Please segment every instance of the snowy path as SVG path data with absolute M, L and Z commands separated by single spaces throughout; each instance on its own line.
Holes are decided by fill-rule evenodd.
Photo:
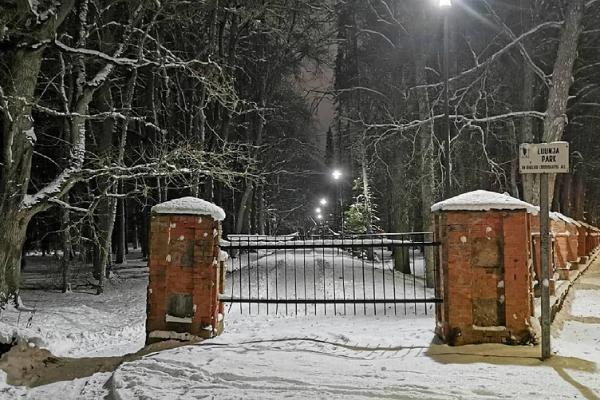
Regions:
M 226 317 L 226 331 L 221 337 L 195 345 L 164 351 L 121 365 L 114 374 L 98 373 L 86 378 L 28 389 L 6 385 L 4 375 L 0 372 L 0 399 L 97 399 L 101 398 L 140 399 L 246 398 L 251 399 L 309 398 L 396 399 L 481 399 L 504 398 L 551 399 L 600 398 L 600 306 L 600 259 L 576 284 L 573 293 L 554 325 L 553 347 L 558 354 L 545 364 L 538 360 L 539 348 L 490 345 L 451 347 L 435 344 L 433 317 L 420 315 L 334 316 L 273 316 L 230 313 Z M 104 297 L 35 292 L 27 293 L 29 303 L 39 294 L 38 309 L 28 332 L 47 332 L 48 347 L 76 356 L 124 352 L 128 348 L 135 350 L 143 339 L 143 323 L 145 302 L 145 279 L 118 282 Z M 81 296 L 85 312 L 75 314 L 68 296 Z M 119 329 L 140 329 L 138 334 L 119 336 Z M 4 334 L 6 326 L 0 325 L 0 329 Z M 71 339 L 68 330 L 76 333 Z
M 554 324 L 553 341 L 553 348 L 559 355 L 579 358 L 593 362 L 599 370 L 594 374 L 587 374 L 580 371 L 562 371 L 569 376 L 565 379 L 572 379 L 580 385 L 583 391 L 590 390 L 596 398 L 600 398 L 600 258 L 597 258 L 595 264 L 574 284 L 575 293 L 572 299 L 565 304 L 565 309 L 558 317 Z M 595 398 L 590 396 L 587 398 Z
M 122 365 L 113 376 L 111 391 L 123 399 L 155 398 L 184 399 L 202 397 L 264 399 L 294 398 L 413 399 L 488 399 L 492 398 L 563 399 L 585 398 L 596 399 L 600 397 L 600 338 L 600 259 L 575 286 L 570 315 L 568 302 L 559 317 L 564 323 L 556 328 L 554 342 L 557 355 L 545 363 L 538 360 L 539 347 L 514 347 L 495 345 L 452 347 L 434 344 L 433 321 L 431 317 L 356 316 L 346 317 L 279 317 L 228 315 L 225 334 L 215 340 L 160 353 L 135 362 Z
M 206 395 L 222 398 L 275 399 L 284 398 L 359 398 L 370 399 L 393 398 L 406 399 L 525 398 L 575 398 L 581 393 L 558 376 L 552 365 L 542 366 L 531 351 L 522 352 L 526 359 L 508 358 L 502 346 L 487 346 L 484 350 L 499 357 L 483 357 L 475 355 L 471 358 L 456 356 L 457 351 L 473 352 L 474 348 L 460 349 L 434 346 L 434 353 L 451 352 L 448 356 L 428 354 L 434 336 L 431 330 L 433 320 L 425 318 L 402 320 L 389 317 L 373 318 L 352 317 L 318 321 L 313 319 L 261 319 L 251 324 L 240 322 L 228 327 L 228 333 L 217 339 L 197 346 L 189 346 L 161 353 L 133 363 L 124 364 L 114 375 L 113 389 L 122 399 L 157 398 L 178 399 L 199 397 Z M 573 364 L 577 368 L 588 368 L 590 364 L 582 363 L 583 367 Z

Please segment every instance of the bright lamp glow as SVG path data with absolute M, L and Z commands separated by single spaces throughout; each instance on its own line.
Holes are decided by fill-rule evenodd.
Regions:
M 452 1 L 450 0 L 439 0 L 439 7 L 444 8 L 451 7 L 452 5 Z
M 324 219 L 322 218 L 324 217 L 320 214 L 316 216 L 318 220 Z
M 323 206 L 327 205 L 327 199 L 323 198 L 321 199 L 320 199 L 319 203 Z
M 321 208 L 316 208 L 315 211 L 317 214 L 321 214 L 322 210 Z
M 332 172 L 332 176 L 334 180 L 338 180 L 341 179 L 342 175 L 342 172 L 339 170 L 335 170 Z

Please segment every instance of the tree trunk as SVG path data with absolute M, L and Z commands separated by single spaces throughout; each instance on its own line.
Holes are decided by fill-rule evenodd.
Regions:
M 0 221 L 0 270 L 2 274 L 0 276 L 0 304 L 3 305 L 12 300 L 17 307 L 18 305 L 19 288 L 20 284 L 20 273 L 22 253 L 23 246 L 25 242 L 28 219 L 24 219 L 16 216 L 15 214 L 11 215 L 4 214 Z
M 561 34 L 557 56 L 554 66 L 553 77 L 548 100 L 548 104 L 544 121 L 544 125 L 543 142 L 549 142 L 558 141 L 562 139 L 565 127 L 567 123 L 567 108 L 569 97 L 569 92 L 573 82 L 573 68 L 577 57 L 579 40 L 583 27 L 582 23 L 585 5 L 585 0 L 569 0 L 565 16 L 564 25 Z M 554 194 L 555 174 L 551 174 L 549 178 L 549 193 L 551 197 Z
M 523 79 L 522 110 L 534 110 L 534 96 L 535 76 L 533 71 L 526 65 L 527 61 L 523 60 Z M 539 176 L 536 174 L 522 174 L 523 198 L 525 201 L 535 205 L 539 205 Z M 536 142 L 534 134 L 534 120 L 531 118 L 523 118 L 521 122 L 521 135 L 520 139 L 522 143 L 532 143 Z
M 94 276 L 98 281 L 98 294 L 103 293 L 103 284 L 107 269 L 107 265 L 111 262 L 111 244 L 116 214 L 116 203 L 115 198 L 110 195 L 116 194 L 114 181 L 109 177 L 100 177 L 97 181 L 97 185 L 98 189 L 97 194 L 99 197 L 95 212 L 95 217 L 94 266 L 93 270 Z M 103 121 L 100 130 L 100 134 L 95 134 L 97 146 L 96 150 L 100 165 L 111 162 L 114 150 L 114 145 L 115 123 L 114 119 L 108 118 Z M 113 108 L 111 92 L 107 85 L 96 92 L 95 106 L 101 112 L 110 112 Z
M 264 195 L 264 187 L 265 186 L 261 185 L 258 190 L 258 195 L 257 193 L 258 201 L 258 232 L 261 236 L 266 234 L 266 215 L 267 215 L 266 211 Z
M 560 212 L 562 207 L 561 204 L 561 191 L 563 179 L 564 178 L 563 174 L 561 174 L 556 177 L 558 178 L 556 183 L 554 187 L 554 194 L 550 196 L 551 202 L 549 203 L 550 207 L 550 210 L 554 210 L 558 212 Z
M 12 59 L 9 74 L 12 78 L 11 84 L 2 85 L 7 89 L 6 96 L 7 107 L 3 110 L 2 143 L 2 158 L 0 164 L 0 238 L 0 306 L 11 300 L 18 301 L 22 247 L 25 241 L 27 225 L 33 213 L 22 209 L 22 201 L 29 185 L 33 150 L 33 141 L 28 140 L 24 132 L 32 127 L 31 106 L 27 104 L 32 101 L 37 82 L 42 60 L 43 49 L 33 51 L 24 48 L 16 51 Z
M 246 220 L 249 216 L 249 204 L 252 197 L 253 191 L 253 186 L 251 182 L 248 182 L 245 190 L 240 201 L 237 216 L 235 230 L 236 233 L 242 233 L 245 225 L 244 224 Z
M 140 237 L 142 256 L 145 260 L 148 256 L 148 249 L 149 243 L 148 239 L 149 235 L 149 230 L 150 206 L 144 204 L 141 215 L 140 231 Z
M 70 262 L 71 264 L 72 247 L 70 227 L 71 223 L 70 216 L 70 211 L 65 208 L 60 209 L 61 219 L 61 238 L 63 255 L 61 260 L 62 284 L 62 292 L 65 293 L 70 292 L 69 272 Z
M 562 174 L 562 180 L 560 190 L 561 193 L 560 198 L 561 198 L 560 203 L 561 203 L 560 212 L 568 216 L 572 216 L 573 212 L 572 204 L 573 182 L 573 175 L 569 173 L 570 174 Z
M 366 156 L 363 151 L 362 158 L 361 166 L 362 184 L 362 188 L 366 211 L 366 234 L 373 234 L 372 224 L 371 195 L 370 197 L 368 174 L 366 164 Z M 368 260 L 375 260 L 375 255 L 374 251 L 372 247 L 367 247 L 366 255 Z M 365 148 L 363 145 L 363 149 Z
M 575 179 L 573 199 L 573 208 L 571 217 L 581 222 L 584 218 L 585 192 L 584 174 L 582 169 L 578 169 L 575 174 Z
M 138 249 L 139 239 L 139 222 L 137 219 L 137 214 L 133 214 L 135 215 L 135 219 L 132 227 L 133 231 L 132 239 L 133 239 L 132 243 L 132 247 L 135 251 L 136 250 Z
M 125 222 L 126 216 L 125 203 L 125 199 L 121 198 L 118 201 L 117 209 L 118 219 L 117 241 L 116 256 L 115 264 L 122 264 L 126 262 L 126 235 Z
M 409 208 L 401 182 L 404 182 L 401 166 L 399 161 L 397 161 L 394 169 L 395 169 L 394 179 L 391 183 L 390 188 L 392 191 L 392 211 L 391 220 L 393 232 L 408 232 L 408 212 Z M 408 247 L 394 247 L 393 251 L 394 269 L 405 274 L 411 274 L 409 251 Z

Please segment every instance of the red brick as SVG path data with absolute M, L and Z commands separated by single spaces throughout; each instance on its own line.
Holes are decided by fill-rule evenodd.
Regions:
M 178 331 L 185 328 L 195 335 L 213 335 L 201 327 L 209 325 L 216 326 L 217 313 L 224 308 L 218 301 L 218 292 L 215 283 L 217 279 L 217 269 L 213 261 L 218 252 L 217 239 L 214 235 L 214 230 L 220 231 L 220 223 L 214 221 L 210 218 L 185 215 L 163 215 L 153 215 L 150 229 L 151 233 L 149 255 L 149 285 L 148 304 L 147 331 L 166 329 L 165 319 L 169 296 L 176 293 L 188 293 L 192 295 L 196 311 L 191 325 L 184 324 L 168 325 Z M 194 248 L 191 266 L 182 266 L 189 260 L 185 254 L 191 241 Z

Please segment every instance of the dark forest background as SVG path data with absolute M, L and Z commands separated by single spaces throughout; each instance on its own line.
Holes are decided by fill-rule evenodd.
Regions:
M 448 196 L 476 189 L 504 192 L 537 204 L 538 181 L 518 174 L 518 145 L 523 142 L 570 141 L 572 173 L 558 176 L 552 183 L 553 209 L 597 225 L 600 221 L 600 136 L 597 128 L 600 117 L 600 0 L 455 0 L 451 9 L 441 9 L 435 0 L 210 0 L 193 2 L 182 0 L 5 0 L 0 3 L 0 291 L 3 301 L 17 293 L 23 250 L 60 250 L 65 286 L 75 259 L 93 264 L 99 294 L 102 290 L 108 264 L 124 262 L 128 246 L 140 246 L 145 252 L 150 207 L 165 200 L 191 195 L 214 202 L 226 210 L 225 233 L 278 234 L 313 231 L 316 225 L 314 210 L 321 195 L 331 199 L 325 223 L 338 230 L 339 198 L 351 228 L 358 232 L 379 229 L 390 232 L 430 231 L 430 205 Z M 444 18 L 448 24 L 451 139 L 449 156 L 443 149 L 444 83 L 443 79 Z M 335 119 L 328 130 L 318 129 L 313 116 L 319 96 L 335 103 Z M 329 91 L 307 94 L 301 78 L 311 74 L 320 79 L 327 70 L 335 72 Z M 329 175 L 334 168 L 343 172 L 343 178 L 335 183 Z M 444 193 L 443 182 L 450 177 L 450 193 Z M 451 171 L 444 169 L 444 159 L 450 156 Z

